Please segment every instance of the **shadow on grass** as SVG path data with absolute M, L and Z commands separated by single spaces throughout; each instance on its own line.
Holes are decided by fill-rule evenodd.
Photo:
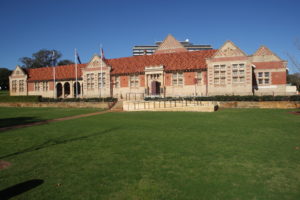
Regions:
M 44 181 L 40 179 L 34 179 L 32 180 L 26 181 L 15 185 L 7 188 L 3 190 L 0 191 L 0 199 L 2 200 L 6 200 L 23 193 L 28 191 L 42 184 L 43 184 Z
M 18 117 L 14 118 L 8 118 L 0 119 L 0 128 L 9 127 L 13 126 L 18 125 L 26 124 L 40 121 L 44 121 L 43 120 L 35 117 Z
M 113 128 L 105 130 L 101 132 L 94 133 L 92 134 L 79 137 L 72 138 L 63 140 L 63 139 L 56 138 L 58 139 L 51 139 L 39 145 L 36 145 L 22 150 L 11 154 L 5 155 L 0 157 L 0 159 L 2 159 L 18 155 L 25 153 L 31 152 L 46 148 L 57 145 L 64 144 L 71 142 L 78 141 L 93 137 L 101 135 L 106 134 L 115 130 L 119 129 L 121 127 L 115 127 L 117 128 Z

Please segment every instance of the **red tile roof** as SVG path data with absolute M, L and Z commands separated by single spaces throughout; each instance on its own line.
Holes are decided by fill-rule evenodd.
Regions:
M 199 69 L 203 69 L 207 67 L 205 59 L 210 57 L 218 50 L 203 50 L 199 51 L 187 52 L 174 53 L 158 54 L 152 55 L 136 56 L 120 58 L 112 59 L 106 59 L 105 62 L 113 68 L 111 74 L 120 74 L 139 73 L 144 72 L 146 66 L 156 66 L 163 65 L 166 71 L 183 70 Z M 28 81 L 49 80 L 53 80 L 53 67 L 42 67 L 44 68 L 28 69 L 27 71 L 28 77 Z M 75 79 L 75 65 L 74 64 L 70 65 L 59 66 L 55 67 L 56 71 L 56 80 L 71 79 Z M 85 68 L 88 64 L 78 64 L 78 77 L 81 77 L 82 73 L 81 68 Z
M 284 62 L 282 61 L 276 61 L 274 62 L 253 62 L 252 64 L 256 66 L 256 69 L 274 69 L 285 68 Z
M 146 66 L 154 66 L 163 65 L 166 71 L 182 70 L 199 69 L 207 68 L 205 59 L 210 57 L 218 50 L 202 50 L 200 51 L 187 52 L 173 53 L 159 54 L 139 56 L 127 57 L 123 58 L 111 59 L 107 60 L 108 65 L 112 66 L 112 74 L 118 74 L 135 73 L 144 72 Z
M 28 81 L 47 80 L 53 80 L 53 67 L 41 67 L 43 68 L 27 69 L 28 78 Z M 73 65 L 56 66 L 55 69 L 55 76 L 56 80 L 71 79 L 75 79 L 75 64 L 71 64 Z M 85 64 L 78 64 L 77 67 L 78 78 L 81 78 L 82 73 L 80 72 L 82 71 L 81 68 L 83 68 L 87 65 Z

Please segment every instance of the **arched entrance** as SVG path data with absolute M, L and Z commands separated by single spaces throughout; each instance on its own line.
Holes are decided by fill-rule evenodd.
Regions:
M 160 95 L 160 89 L 161 83 L 157 81 L 152 81 L 151 84 L 151 95 Z
M 62 94 L 62 84 L 60 83 L 59 82 L 56 86 L 56 96 L 57 98 L 61 98 Z
M 69 82 L 66 82 L 64 85 L 64 96 L 66 97 L 70 95 L 70 86 Z
M 74 97 L 78 97 L 76 95 L 76 93 L 79 97 L 81 93 L 81 86 L 79 82 L 75 82 L 77 83 L 74 83 L 73 87 L 74 85 Z M 77 94 L 76 91 L 76 84 L 77 86 Z

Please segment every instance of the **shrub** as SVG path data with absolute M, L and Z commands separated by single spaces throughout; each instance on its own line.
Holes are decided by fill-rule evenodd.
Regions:
M 51 98 L 42 98 L 41 97 L 40 102 L 113 102 L 117 101 L 117 98 L 107 97 L 105 98 L 81 98 L 83 99 L 79 98 L 64 98 L 66 99 L 58 98 L 57 99 Z
M 146 96 L 145 101 L 158 101 L 156 100 L 165 101 L 176 101 L 182 100 L 191 101 L 193 100 L 198 101 L 300 101 L 300 97 L 299 95 L 289 96 L 254 96 L 250 95 L 246 96 L 237 96 L 217 95 L 219 96 L 215 96 L 195 97 L 168 97 L 164 98 L 156 97 L 155 98 L 147 97 Z
M 0 98 L 0 102 L 39 102 L 41 98 L 41 96 L 1 96 Z

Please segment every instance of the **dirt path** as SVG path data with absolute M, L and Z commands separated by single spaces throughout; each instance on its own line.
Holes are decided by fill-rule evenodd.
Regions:
M 16 125 L 7 127 L 0 128 L 0 132 L 15 129 L 29 127 L 39 125 L 47 124 L 52 122 L 63 121 L 74 119 L 86 117 L 91 116 L 102 114 L 104 114 L 110 112 L 115 112 L 117 111 L 106 110 L 105 111 L 101 111 L 97 112 L 84 114 L 72 116 L 60 118 L 55 119 L 51 119 L 42 121 L 29 123 L 25 124 Z

